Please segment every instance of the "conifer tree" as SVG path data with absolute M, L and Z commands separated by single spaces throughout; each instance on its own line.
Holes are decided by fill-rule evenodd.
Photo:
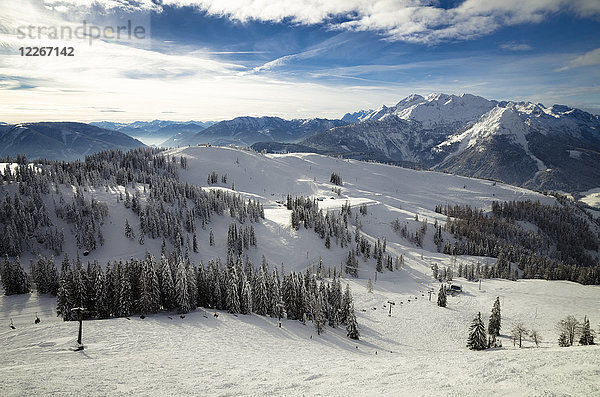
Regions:
M 322 332 L 324 332 L 325 322 L 325 315 L 323 305 L 323 296 L 319 293 L 317 293 L 314 306 L 313 322 L 318 335 L 321 335 Z
M 581 328 L 581 336 L 579 342 L 582 345 L 594 345 L 594 337 L 593 333 L 590 328 L 589 319 L 586 317 L 584 317 L 584 321 Z
M 351 294 L 349 284 L 346 284 L 346 286 L 341 302 L 341 306 L 340 321 L 341 323 L 345 323 L 347 324 L 349 313 L 350 315 L 350 309 L 353 303 Z
M 256 314 L 262 315 L 266 315 L 269 311 L 269 306 L 265 275 L 263 267 L 259 267 L 257 277 L 255 277 L 254 300 L 254 310 Z
M 240 312 L 243 314 L 247 314 L 253 312 L 253 307 L 252 290 L 249 282 L 247 277 L 243 273 L 241 276 L 242 280 L 242 284 L 240 300 Z
M 474 318 L 469 330 L 469 335 L 467 343 L 467 347 L 472 350 L 482 350 L 486 349 L 487 345 L 485 330 L 484 324 L 481 318 L 481 313 L 477 313 L 479 314 Z
M 560 347 L 567 347 L 571 346 L 571 344 L 569 340 L 569 337 L 566 331 L 562 331 L 559 336 L 558 343 Z
M 187 272 L 183 260 L 180 258 L 177 263 L 175 279 L 175 295 L 178 312 L 183 314 L 190 312 L 190 302 L 188 280 Z
M 227 309 L 229 313 L 235 314 L 240 312 L 240 303 L 238 291 L 238 282 L 236 273 L 233 267 L 228 271 L 227 288 L 227 292 L 226 301 Z
M 116 278 L 116 289 L 115 293 L 116 303 L 116 315 L 120 317 L 126 317 L 132 314 L 133 308 L 131 283 L 129 275 L 129 269 L 130 267 L 128 262 L 124 266 L 120 263 L 117 265 L 115 274 Z
M 488 334 L 494 337 L 499 336 L 501 327 L 501 319 L 500 302 L 499 297 L 497 297 L 493 306 L 488 325 Z
M 446 307 L 447 301 L 447 297 L 445 288 L 442 284 L 438 293 L 437 305 L 441 307 Z
M 130 239 L 136 238 L 134 233 L 133 230 L 128 221 L 128 219 L 126 219 L 125 226 L 125 236 Z
M 356 317 L 354 309 L 354 305 L 352 302 L 348 312 L 346 329 L 348 337 L 355 340 L 359 340 L 360 334 Z
M 95 293 L 94 300 L 96 304 L 96 309 L 97 317 L 101 319 L 109 318 L 110 314 L 110 309 L 107 295 L 106 282 L 106 278 L 104 274 L 100 268 L 96 274 L 95 285 Z
M 65 322 L 66 321 L 71 320 L 71 309 L 75 306 L 73 306 L 70 292 L 71 290 L 71 281 L 72 277 L 70 265 L 68 256 L 65 252 L 65 256 L 61 266 L 61 271 L 59 284 L 59 288 L 57 296 L 57 316 L 61 316 Z
M 189 262 L 189 256 L 186 261 L 186 269 L 188 288 L 188 298 L 190 309 L 194 309 L 198 306 L 196 305 L 198 298 L 197 273 L 197 268 Z
M 29 293 L 30 291 L 30 284 L 27 275 L 23 269 L 17 257 L 13 263 L 8 260 L 8 255 L 6 255 L 4 262 L 0 269 L 1 270 L 0 275 L 4 290 L 5 295 L 9 295 Z
M 166 258 L 165 254 L 161 255 L 160 270 L 159 274 L 160 276 L 159 280 L 160 282 L 160 299 L 161 305 L 164 310 L 170 310 L 174 308 L 175 304 L 175 288 L 171 268 L 167 258 Z
M 285 310 L 285 306 L 282 295 L 278 272 L 276 266 L 273 270 L 272 280 L 271 309 L 271 313 L 272 317 L 282 318 L 286 315 Z

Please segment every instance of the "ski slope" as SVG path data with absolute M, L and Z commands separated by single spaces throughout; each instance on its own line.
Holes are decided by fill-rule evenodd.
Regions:
M 448 299 L 447 309 L 435 305 L 439 283 L 431 277 L 431 263 L 453 267 L 459 264 L 494 262 L 492 258 L 459 256 L 456 263 L 434 248 L 432 227 L 428 229 L 423 248 L 418 248 L 391 230 L 391 222 L 397 218 L 414 232 L 423 219 L 444 224 L 445 217 L 434 212 L 436 204 L 465 204 L 489 209 L 492 201 L 532 199 L 551 204 L 555 199 L 524 189 L 489 181 L 310 154 L 263 154 L 230 148 L 192 147 L 169 150 L 168 154 L 188 158 L 188 168 L 180 171 L 180 180 L 212 189 L 228 189 L 263 202 L 266 220 L 256 227 L 258 247 L 247 252 L 256 265 L 264 255 L 271 266 L 278 266 L 283 272 L 302 271 L 322 258 L 325 267 L 339 267 L 348 252 L 333 243 L 329 250 L 312 230 L 290 228 L 290 212 L 282 204 L 287 194 L 318 197 L 320 208 L 334 210 L 349 202 L 357 214 L 359 204 L 367 204 L 368 216 L 358 215 L 362 233 L 370 241 L 386 236 L 388 254 L 405 256 L 403 269 L 375 274 L 375 261 L 360 259 L 359 278 L 343 279 L 351 285 L 362 340 L 348 340 L 343 329 L 326 328 L 326 333 L 318 337 L 312 324 L 284 320 L 280 329 L 276 319 L 254 315 L 233 315 L 198 309 L 181 318 L 172 312 L 140 318 L 88 321 L 84 322 L 84 352 L 72 352 L 77 336 L 77 323 L 57 319 L 54 298 L 36 295 L 0 297 L 0 345 L 4 354 L 0 366 L 0 395 L 223 395 L 380 395 L 407 396 L 434 395 L 564 395 L 587 396 L 600 395 L 600 350 L 599 346 L 558 348 L 555 324 L 567 315 L 588 316 L 595 330 L 600 326 L 600 288 L 561 281 L 523 280 L 483 280 L 481 285 L 455 278 L 465 293 Z M 102 229 L 106 243 L 83 260 L 111 261 L 144 255 L 146 251 L 159 255 L 161 241 L 148 239 L 143 246 L 122 236 L 126 218 L 139 236 L 137 216 L 115 199 L 124 188 L 90 189 L 85 193 L 108 204 L 110 213 Z M 479 310 L 486 322 L 496 296 L 501 299 L 503 348 L 474 353 L 465 347 L 469 324 Z M 191 253 L 194 263 L 226 255 L 226 232 L 232 218 L 215 216 L 205 230 L 198 227 L 199 253 Z M 523 349 L 514 348 L 508 336 L 515 320 L 539 331 L 544 339 L 539 349 L 527 340 Z M 71 258 L 77 254 L 68 223 L 52 219 L 65 230 L 65 247 Z M 207 185 L 207 175 L 212 171 L 227 175 L 227 184 Z M 329 178 L 334 171 L 344 179 L 339 196 Z M 375 280 L 373 294 L 365 291 L 368 278 Z M 216 246 L 208 246 L 208 236 L 213 229 Z M 50 210 L 56 194 L 45 197 Z M 388 300 L 395 303 L 390 317 Z M 42 322 L 33 324 L 37 312 Z M 432 301 L 428 301 L 428 290 L 433 290 Z M 16 329 L 9 329 L 11 317 Z
M 546 396 L 562 395 L 591 396 L 600 394 L 600 346 L 558 348 L 553 324 L 570 313 L 581 319 L 587 314 L 596 329 L 600 318 L 597 303 L 600 299 L 600 289 L 596 286 L 583 286 L 568 282 L 484 280 L 480 291 L 477 284 L 458 279 L 465 290 L 464 295 L 448 298 L 448 308 L 440 308 L 420 293 L 437 286 L 430 277 L 417 282 L 405 279 L 399 272 L 385 281 L 378 280 L 373 293 L 367 293 L 364 280 L 347 280 L 352 288 L 361 334 L 361 341 L 349 340 L 341 329 L 327 328 L 325 333 L 318 337 L 312 324 L 283 320 L 281 329 L 277 327 L 277 319 L 252 315 L 232 315 L 221 311 L 216 319 L 213 311 L 197 310 L 180 319 L 176 314 L 163 313 L 140 318 L 85 321 L 83 330 L 84 352 L 72 352 L 77 336 L 77 322 L 62 322 L 54 315 L 55 301 L 48 296 L 0 296 L 0 344 L 4 352 L 0 372 L 0 396 L 40 395 L 219 395 L 360 395 L 423 396 L 427 395 Z M 521 349 L 514 347 L 508 337 L 502 336 L 503 348 L 476 352 L 465 349 L 466 337 L 472 316 L 480 310 L 486 321 L 496 296 L 500 296 L 503 321 L 502 335 L 509 334 L 511 322 L 521 320 L 527 327 L 539 330 L 544 340 L 539 348 L 528 340 Z M 388 316 L 387 300 L 394 301 L 392 316 Z M 33 323 L 36 311 L 42 320 L 37 326 Z M 16 330 L 8 328 L 11 316 Z

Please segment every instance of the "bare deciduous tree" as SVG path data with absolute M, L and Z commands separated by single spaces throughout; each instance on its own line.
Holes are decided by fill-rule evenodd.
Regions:
M 528 331 L 525 327 L 522 322 L 517 322 L 515 323 L 514 323 L 511 331 L 512 337 L 514 342 L 518 341 L 519 346 L 521 349 L 522 345 L 522 339 L 528 335 Z
M 573 344 L 580 325 L 579 321 L 573 316 L 569 315 L 564 319 L 559 322 L 556 327 L 560 335 L 565 334 L 571 347 Z
M 538 347 L 542 340 L 541 334 L 537 330 L 533 329 L 532 329 L 529 334 L 532 339 L 536 345 L 536 347 Z

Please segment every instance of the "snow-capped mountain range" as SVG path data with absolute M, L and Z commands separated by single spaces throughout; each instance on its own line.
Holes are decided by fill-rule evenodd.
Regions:
M 548 107 L 528 102 L 495 101 L 468 94 L 460 95 L 432 94 L 427 96 L 411 95 L 391 107 L 384 106 L 359 117 L 360 121 L 350 125 L 336 128 L 313 136 L 300 143 L 304 147 L 320 152 L 342 154 L 351 157 L 392 162 L 442 170 L 463 175 L 496 179 L 509 183 L 538 189 L 580 191 L 600 186 L 600 117 L 562 105 Z
M 269 151 L 315 152 L 438 170 L 468 176 L 493 179 L 534 189 L 580 192 L 600 186 L 600 116 L 562 105 L 546 106 L 529 102 L 497 101 L 469 94 L 456 95 L 432 94 L 425 96 L 413 94 L 403 99 L 393 106 L 345 114 L 341 119 L 299 119 L 287 120 L 277 117 L 240 117 L 215 123 L 207 122 L 140 121 L 132 123 L 99 122 L 92 124 L 102 128 L 103 137 L 120 137 L 117 146 L 124 148 L 135 147 L 139 142 L 125 142 L 119 132 L 141 140 L 146 144 L 173 147 L 210 143 L 220 145 L 234 144 Z M 49 136 L 63 136 L 69 123 L 36 123 L 36 128 L 43 126 L 45 132 L 32 134 L 32 123 L 27 131 L 10 125 L 0 125 L 0 137 L 4 146 L 0 155 L 15 155 L 21 151 L 31 156 L 65 159 L 77 158 L 96 151 L 114 147 L 99 143 L 81 145 L 83 136 L 100 132 L 79 128 L 72 137 L 77 138 L 57 146 Z M 111 135 L 107 130 L 119 131 Z

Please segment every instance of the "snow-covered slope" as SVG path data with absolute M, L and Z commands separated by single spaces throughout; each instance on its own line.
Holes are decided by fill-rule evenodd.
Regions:
M 325 267 L 338 267 L 348 252 L 333 243 L 329 250 L 311 229 L 294 230 L 290 224 L 291 212 L 281 205 L 287 194 L 315 197 L 323 210 L 367 204 L 368 216 L 359 215 L 362 235 L 370 241 L 386 236 L 388 254 L 405 257 L 402 269 L 376 274 L 374 259 L 360 260 L 358 278 L 342 279 L 351 286 L 361 333 L 361 341 L 348 340 L 343 329 L 327 327 L 325 334 L 317 335 L 312 324 L 284 320 L 280 329 L 276 319 L 255 315 L 233 315 L 200 308 L 181 318 L 173 313 L 162 313 L 140 318 L 85 321 L 83 327 L 84 352 L 71 352 L 77 336 L 77 324 L 56 318 L 56 300 L 35 294 L 0 298 L 0 343 L 4 356 L 0 371 L 1 396 L 64 394 L 106 395 L 111 394 L 158 395 L 433 395 L 597 395 L 600 391 L 598 379 L 599 347 L 558 348 L 554 325 L 567 315 L 590 316 L 594 328 L 600 319 L 597 303 L 600 299 L 600 288 L 561 281 L 523 280 L 484 280 L 480 284 L 456 278 L 465 293 L 448 299 L 448 309 L 434 304 L 439 283 L 430 276 L 432 262 L 447 267 L 496 261 L 491 258 L 460 256 L 456 259 L 436 251 L 430 227 L 421 249 L 390 229 L 395 218 L 413 232 L 423 221 L 445 223 L 446 217 L 433 211 L 437 204 L 467 204 L 489 210 L 492 201 L 529 199 L 548 204 L 556 202 L 554 198 L 509 185 L 465 177 L 310 154 L 263 154 L 230 148 L 190 147 L 169 150 L 169 156 L 184 156 L 188 167 L 179 171 L 179 180 L 212 189 L 231 190 L 264 203 L 265 221 L 255 225 L 258 247 L 247 251 L 253 263 L 261 263 L 263 253 L 268 263 L 284 272 L 302 271 L 322 258 Z M 84 260 L 110 261 L 160 253 L 160 241 L 147 238 L 143 246 L 122 236 L 125 219 L 138 231 L 135 213 L 116 199 L 125 188 L 100 188 L 84 192 L 109 206 L 109 216 L 104 219 L 105 245 L 91 252 Z M 479 311 L 486 319 L 496 297 L 501 297 L 503 348 L 474 353 L 465 347 L 470 321 Z M 190 254 L 195 263 L 226 255 L 227 226 L 235 220 L 226 214 L 214 217 L 204 229 L 197 224 L 199 252 Z M 540 349 L 527 340 L 524 349 L 514 348 L 508 336 L 514 321 L 523 321 L 526 327 L 536 329 L 544 336 Z M 66 248 L 72 258 L 77 254 L 69 225 L 52 217 L 65 230 Z M 227 182 L 207 186 L 207 176 L 212 170 L 227 176 Z M 333 171 L 343 179 L 339 196 L 329 181 Z M 143 202 L 147 185 L 126 186 L 129 192 L 139 191 Z M 54 189 L 45 198 L 49 209 L 58 198 Z M 373 293 L 366 292 L 367 279 L 375 280 Z M 215 236 L 215 246 L 207 244 L 211 228 Z M 395 303 L 390 317 L 388 300 Z M 33 324 L 36 314 L 41 318 L 41 324 Z M 428 300 L 428 290 L 433 290 L 432 302 Z M 8 328 L 11 318 L 16 329 Z
M 439 287 L 429 275 L 419 275 L 410 267 L 405 271 L 387 274 L 376 282 L 373 293 L 367 293 L 365 279 L 343 279 L 352 289 L 361 335 L 361 341 L 346 339 L 344 330 L 328 328 L 319 337 L 310 322 L 304 325 L 297 321 L 283 321 L 281 328 L 277 327 L 277 319 L 255 315 L 234 315 L 200 308 L 181 319 L 175 313 L 162 313 L 140 318 L 85 321 L 83 327 L 84 352 L 70 351 L 76 344 L 78 323 L 61 321 L 55 314 L 56 300 L 46 296 L 0 296 L 0 345 L 4 354 L 0 371 L 0 395 L 5 396 L 40 395 L 144 395 L 149 396 L 180 395 L 345 395 L 428 396 L 432 395 L 489 396 L 533 396 L 550 395 L 595 396 L 599 394 L 600 345 L 557 348 L 555 323 L 566 316 L 590 317 L 594 328 L 598 328 L 600 291 L 599 286 L 583 286 L 569 282 L 484 280 L 480 290 L 477 283 L 457 279 L 466 291 L 462 295 L 448 298 L 448 308 L 441 308 L 428 299 L 427 289 Z M 486 319 L 496 297 L 500 297 L 502 318 L 502 349 L 473 352 L 465 347 L 470 321 L 479 311 Z M 539 349 L 528 339 L 521 350 L 514 346 L 508 336 L 512 323 L 522 321 L 527 328 L 537 330 L 543 339 Z M 390 317 L 388 300 L 395 303 Z M 37 313 L 42 323 L 33 324 Z M 11 317 L 16 329 L 8 328 Z
M 430 222 L 445 222 L 446 217 L 433 211 L 438 204 L 468 204 L 480 208 L 490 208 L 492 201 L 539 200 L 543 203 L 554 203 L 554 198 L 509 185 L 430 171 L 419 171 L 381 164 L 339 159 L 315 154 L 266 154 L 221 147 L 187 147 L 167 151 L 169 155 L 186 157 L 188 161 L 187 169 L 178 171 L 180 180 L 208 188 L 232 190 L 247 197 L 260 200 L 264 204 L 266 220 L 261 224 L 255 225 L 259 249 L 249 249 L 248 253 L 253 263 L 260 263 L 264 253 L 269 263 L 284 264 L 290 270 L 304 269 L 308 263 L 316 263 L 321 256 L 326 263 L 337 266 L 348 252 L 334 244 L 331 249 L 325 248 L 322 240 L 311 230 L 292 230 L 290 223 L 291 213 L 281 203 L 287 195 L 323 198 L 319 203 L 320 208 L 340 209 L 347 201 L 355 207 L 362 203 L 369 203 L 369 217 L 362 221 L 362 230 L 373 240 L 387 235 L 389 248 L 394 255 L 406 254 L 412 260 L 423 265 L 418 270 L 429 274 L 429 261 L 420 259 L 411 243 L 391 231 L 391 222 L 397 218 L 415 231 L 421 224 L 414 221 L 415 215 Z M 109 205 L 109 216 L 104 220 L 103 232 L 106 243 L 90 253 L 86 259 L 104 264 L 109 260 L 125 260 L 132 256 L 143 256 L 146 251 L 159 256 L 161 240 L 147 238 L 144 245 L 123 238 L 125 219 L 131 224 L 139 237 L 139 221 L 134 213 L 117 200 L 120 194 L 125 195 L 125 187 L 113 188 L 89 188 L 85 194 Z M 227 216 L 214 216 L 212 221 L 205 229 L 198 225 L 197 229 L 200 253 L 190 253 L 195 263 L 205 262 L 218 256 L 224 258 L 227 253 L 226 243 L 227 229 L 233 219 Z M 72 259 L 77 253 L 72 224 L 65 223 L 50 211 L 52 222 L 65 230 L 65 247 Z M 213 171 L 227 176 L 227 184 L 207 185 L 207 175 Z M 332 171 L 340 174 L 344 182 L 339 196 L 331 190 L 338 187 L 329 182 Z M 61 199 L 52 191 L 45 199 L 48 208 L 53 209 L 53 202 Z M 144 184 L 126 187 L 130 194 L 139 191 L 144 200 Z M 374 264 L 369 262 L 359 272 L 363 278 L 372 273 Z M 426 249 L 436 253 L 431 234 L 425 243 Z M 211 228 L 215 236 L 215 246 L 207 245 Z M 66 199 L 70 199 L 73 190 L 69 187 L 61 192 Z M 26 265 L 33 257 L 25 255 L 21 259 Z

